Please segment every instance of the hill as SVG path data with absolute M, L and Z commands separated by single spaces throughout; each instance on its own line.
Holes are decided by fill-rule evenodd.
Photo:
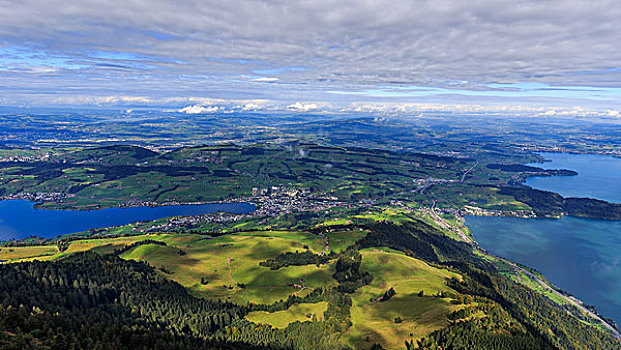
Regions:
M 78 348 L 102 342 L 106 333 L 84 334 L 68 325 L 74 322 L 103 329 L 128 326 L 135 335 L 133 342 L 149 336 L 153 344 L 183 344 L 177 347 L 208 346 L 225 348 L 262 347 L 301 349 L 370 348 L 377 345 L 387 349 L 420 348 L 424 349 L 469 348 L 543 349 L 614 348 L 619 344 L 609 334 L 572 316 L 564 306 L 503 276 L 496 265 L 472 251 L 467 244 L 455 241 L 431 226 L 410 218 L 397 224 L 380 221 L 316 232 L 311 230 L 251 231 L 225 234 L 214 237 L 194 234 L 156 234 L 105 239 L 81 239 L 70 241 L 68 249 L 60 252 L 41 247 L 5 247 L 0 250 L 0 258 L 32 260 L 34 251 L 42 261 L 15 263 L 0 266 L 0 276 L 5 276 L 0 327 L 6 339 L 42 344 L 60 344 L 61 339 L 41 329 L 55 329 Z M 121 340 L 115 340 L 120 348 L 131 346 Z M 317 260 L 312 256 L 326 256 L 327 260 Z M 267 261 L 282 261 L 277 266 Z

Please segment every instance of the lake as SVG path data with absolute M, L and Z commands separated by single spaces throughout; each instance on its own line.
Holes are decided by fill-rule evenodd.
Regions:
M 534 268 L 541 272 L 553 283 L 589 304 L 595 305 L 600 313 L 621 323 L 621 253 L 621 221 L 596 220 L 573 217 L 564 217 L 560 219 L 532 219 L 467 216 L 466 223 L 481 246 L 492 253 Z M 569 169 L 577 171 L 579 175 L 572 177 L 559 177 L 531 178 L 526 181 L 528 185 L 544 190 L 556 192 L 565 196 L 592 197 L 621 203 L 621 159 L 604 156 L 543 153 L 544 157 L 553 161 L 535 165 L 548 169 Z
M 25 200 L 9 200 L 0 202 L 0 240 L 23 238 L 33 234 L 42 237 L 53 237 L 60 235 L 84 231 L 94 228 L 122 225 L 138 221 L 158 219 L 173 216 L 186 215 L 196 215 L 219 212 L 227 212 L 237 214 L 249 213 L 255 210 L 255 206 L 249 203 L 233 203 L 190 205 L 180 205 L 148 207 L 112 208 L 88 211 L 33 209 L 33 203 Z

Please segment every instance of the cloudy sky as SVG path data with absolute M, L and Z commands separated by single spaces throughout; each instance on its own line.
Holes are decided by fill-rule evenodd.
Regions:
M 0 1 L 0 106 L 85 105 L 162 105 L 211 109 L 221 101 L 237 101 L 248 107 L 271 103 L 305 111 L 330 105 L 374 103 L 425 103 L 453 105 L 576 107 L 621 110 L 621 7 L 617 1 L 477 1 L 413 1 L 313 0 L 237 1 L 82 0 L 78 1 L 35 0 Z

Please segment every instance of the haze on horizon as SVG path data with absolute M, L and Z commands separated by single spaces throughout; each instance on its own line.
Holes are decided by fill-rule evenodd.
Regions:
M 563 107 L 581 113 L 582 109 L 602 110 L 606 116 L 618 117 L 621 103 L 621 7 L 614 1 L 318 1 L 237 1 L 216 2 L 140 0 L 78 2 L 27 0 L 20 3 L 0 0 L 0 105 L 14 107 L 45 106 L 170 106 L 189 113 L 217 111 L 216 104 L 237 104 L 243 109 L 259 109 L 263 106 L 280 106 L 293 110 L 304 111 L 344 107 L 359 110 L 370 104 L 454 106 L 477 105 L 510 109 Z

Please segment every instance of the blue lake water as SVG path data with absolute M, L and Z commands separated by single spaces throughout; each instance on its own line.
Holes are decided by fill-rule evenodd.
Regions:
M 553 283 L 589 304 L 595 305 L 600 313 L 621 323 L 621 221 L 596 220 L 573 217 L 564 217 L 560 219 L 532 219 L 468 216 L 465 222 L 481 246 L 492 253 L 534 268 L 543 273 Z M 527 184 L 540 189 L 556 192 L 566 196 L 593 197 L 614 202 L 621 202 L 621 159 L 604 156 L 559 154 L 543 153 L 544 157 L 553 161 L 539 166 L 545 168 L 563 168 L 577 171 L 580 175 L 573 177 L 528 178 Z
M 621 159 L 609 156 L 595 155 L 580 155 L 561 153 L 540 153 L 547 161 L 544 163 L 533 163 L 528 165 L 541 167 L 547 169 L 567 169 L 577 171 L 579 175 L 573 176 L 549 177 L 531 177 L 526 180 L 525 184 L 533 188 L 555 192 L 560 194 L 565 197 L 586 197 L 600 199 L 612 202 L 621 202 Z
M 32 202 L 21 200 L 0 201 L 0 240 L 5 240 L 17 238 L 23 238 L 33 234 L 42 237 L 54 237 L 59 235 L 89 230 L 91 228 L 99 228 L 127 224 L 133 222 L 147 220 L 153 220 L 166 217 L 182 215 L 197 215 L 218 212 L 227 212 L 237 214 L 248 213 L 254 210 L 255 206 L 249 203 L 234 203 L 191 205 L 182 205 L 151 207 L 112 208 L 89 211 L 35 209 Z
M 621 221 L 611 221 L 566 217 L 559 219 L 531 219 L 470 216 L 466 218 L 468 226 L 479 244 L 492 253 L 534 268 L 541 272 L 553 283 L 589 304 L 595 305 L 599 312 L 621 323 L 621 228 Z

